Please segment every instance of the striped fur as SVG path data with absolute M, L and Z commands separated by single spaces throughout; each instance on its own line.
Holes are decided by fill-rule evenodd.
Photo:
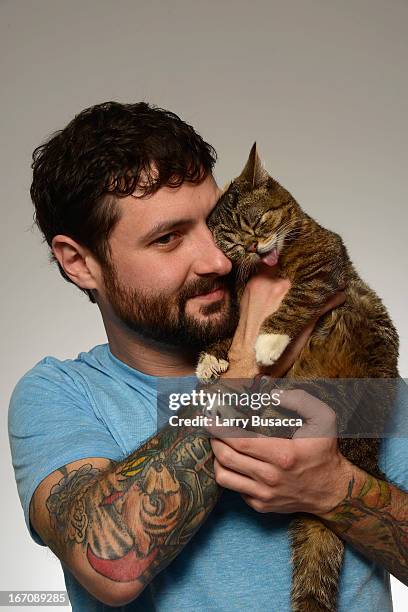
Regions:
M 380 299 L 357 274 L 340 236 L 322 227 L 302 210 L 291 194 L 269 175 L 263 168 L 254 145 L 242 174 L 224 191 L 209 220 L 209 226 L 218 245 L 234 263 L 240 296 L 261 255 L 276 246 L 279 256 L 278 265 L 280 276 L 290 279 L 291 287 L 279 309 L 265 320 L 260 329 L 261 340 L 257 341 L 265 353 L 267 334 L 271 337 L 270 364 L 285 347 L 284 337 L 294 339 L 334 293 L 342 288 L 346 295 L 345 303 L 320 318 L 308 342 L 287 374 L 288 378 L 308 379 L 329 378 L 397 378 L 398 336 L 387 312 Z M 293 612 L 335 611 L 338 579 L 343 553 L 343 542 L 317 519 L 311 516 L 300 516 L 292 523 L 290 531 L 293 555 L 292 606 Z M 345 439 L 339 439 L 340 450 L 352 462 L 378 477 L 383 477 L 377 466 L 379 439 Z M 226 360 L 230 340 L 209 348 L 207 353 Z M 385 416 L 387 406 L 380 406 L 384 413 L 374 415 L 379 419 Z M 336 409 L 336 399 L 332 398 L 332 407 Z M 200 360 L 207 358 L 204 352 Z

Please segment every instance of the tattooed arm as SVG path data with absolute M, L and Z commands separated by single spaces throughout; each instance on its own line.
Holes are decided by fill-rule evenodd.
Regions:
M 117 464 L 100 458 L 81 460 L 54 472 L 38 486 L 31 502 L 30 516 L 32 524 L 43 540 L 68 567 L 82 585 L 98 599 L 109 605 L 122 605 L 137 597 L 149 581 L 177 555 L 210 513 L 216 502 L 219 490 L 213 470 L 213 455 L 209 439 L 178 427 L 162 431 L 122 462 Z M 241 303 L 240 321 L 234 337 L 228 374 L 234 378 L 247 377 L 257 372 L 253 349 L 260 322 L 270 312 L 278 307 L 289 285 L 288 281 L 272 278 L 269 273 L 262 278 L 254 277 L 249 281 Z M 302 342 L 310 335 L 310 328 Z
M 353 465 L 353 475 L 350 480 L 346 497 L 328 513 L 319 515 L 330 528 L 364 555 L 383 567 L 408 587 L 408 493 L 387 482 L 378 479 Z
M 61 468 L 46 478 L 36 490 L 30 508 L 31 522 L 44 541 L 67 566 L 81 584 L 98 599 L 109 605 L 123 605 L 138 596 L 148 582 L 176 556 L 204 521 L 216 503 L 219 489 L 214 479 L 212 454 L 209 439 L 180 428 L 167 428 L 152 438 L 123 461 L 118 463 L 100 458 L 82 460 Z

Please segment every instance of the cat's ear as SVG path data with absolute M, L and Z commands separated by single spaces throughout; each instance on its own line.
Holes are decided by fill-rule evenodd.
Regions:
M 228 181 L 224 186 L 220 194 L 219 198 L 226 193 L 231 185 L 232 185 L 233 181 Z
M 257 150 L 257 146 L 256 141 L 252 147 L 250 152 L 249 157 L 243 170 L 239 177 L 238 176 L 237 181 L 245 181 L 249 182 L 253 189 L 261 186 L 265 184 L 268 179 L 270 178 L 268 173 L 263 166 Z

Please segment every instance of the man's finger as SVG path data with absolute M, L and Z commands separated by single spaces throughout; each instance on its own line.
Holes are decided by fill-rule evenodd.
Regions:
M 295 433 L 294 437 L 301 437 L 313 434 L 315 435 L 320 434 L 324 436 L 336 436 L 336 414 L 329 406 L 319 399 L 306 392 L 301 389 L 295 389 L 293 390 L 282 390 L 280 394 L 280 405 L 296 412 L 305 420 L 304 425 Z
M 334 412 L 327 404 L 302 389 L 282 389 L 279 395 L 280 405 L 298 413 L 302 417 L 307 420 L 318 420 L 325 417 L 327 418 L 331 417 Z
M 282 467 L 288 467 L 293 456 L 293 440 L 256 435 L 256 437 L 237 438 L 237 437 L 222 438 L 222 441 L 227 444 L 238 452 L 263 461 Z
M 207 425 L 204 429 L 209 433 L 210 437 L 219 439 L 223 440 L 233 438 L 239 439 L 242 438 L 254 437 L 258 437 L 261 435 L 242 428 L 224 425 Z
M 224 467 L 232 471 L 248 476 L 253 479 L 271 485 L 275 476 L 274 469 L 270 464 L 239 452 L 221 440 L 213 439 L 211 443 L 214 454 L 220 464 Z
M 217 483 L 222 487 L 259 499 L 268 499 L 269 491 L 268 487 L 248 477 L 230 470 L 224 467 L 215 458 L 214 463 L 214 469 Z

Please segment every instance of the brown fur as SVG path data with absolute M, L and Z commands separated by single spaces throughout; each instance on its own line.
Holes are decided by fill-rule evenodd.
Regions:
M 279 256 L 278 265 L 281 276 L 291 280 L 291 287 L 280 308 L 263 322 L 260 330 L 266 347 L 272 346 L 271 352 L 257 351 L 258 362 L 264 365 L 275 362 L 280 349 L 276 350 L 275 340 L 294 339 L 309 321 L 317 315 L 330 296 L 342 288 L 347 296 L 344 304 L 321 317 L 303 350 L 286 376 L 311 381 L 324 378 L 380 378 L 393 379 L 397 377 L 398 335 L 380 299 L 357 274 L 339 235 L 322 227 L 302 210 L 291 194 L 263 170 L 254 144 L 242 174 L 224 191 L 209 220 L 209 226 L 218 245 L 235 264 L 239 296 L 260 259 L 259 253 L 250 251 L 255 243 L 260 251 L 272 244 L 277 246 Z M 337 584 L 343 553 L 343 542 L 314 516 L 299 516 L 290 527 L 293 555 L 292 608 L 294 612 L 334 611 L 336 607 Z M 378 477 L 384 477 L 377 465 L 379 438 L 362 439 L 340 438 L 339 445 L 341 452 L 352 462 Z M 226 359 L 231 340 L 220 342 L 201 355 L 197 371 L 199 377 L 208 380 L 218 373 L 204 367 L 209 353 L 219 360 Z M 330 396 L 328 403 L 336 410 L 339 422 L 341 398 Z M 381 405 L 374 417 L 378 419 L 384 418 L 388 407 Z M 351 415 L 345 414 L 339 432 Z

